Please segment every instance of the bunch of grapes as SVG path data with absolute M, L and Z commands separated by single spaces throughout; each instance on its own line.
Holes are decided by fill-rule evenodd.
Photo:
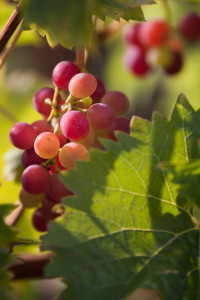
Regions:
M 42 88 L 35 93 L 33 97 L 33 105 L 36 111 L 40 113 L 42 118 L 30 124 L 23 122 L 18 122 L 11 128 L 9 136 L 13 145 L 20 149 L 24 150 L 21 157 L 21 161 L 24 169 L 21 178 L 22 189 L 20 192 L 19 198 L 25 208 L 36 207 L 32 219 L 33 226 L 38 230 L 42 232 L 47 230 L 49 221 L 54 219 L 63 213 L 62 206 L 58 205 L 63 197 L 73 194 L 62 182 L 60 176 L 62 172 L 75 168 L 75 162 L 78 160 L 89 161 L 89 156 L 88 149 L 92 147 L 104 148 L 98 138 L 102 137 L 118 141 L 115 132 L 117 130 L 129 133 L 129 119 L 122 116 L 127 110 L 129 105 L 129 101 L 125 94 L 119 91 L 111 91 L 106 93 L 104 83 L 98 78 L 89 73 L 83 72 L 73 62 L 67 61 L 62 61 L 55 66 L 52 73 L 52 80 L 55 88 L 47 87 Z M 55 209 L 56 204 L 60 209 Z
M 124 57 L 124 62 L 128 70 L 135 75 L 139 77 L 143 77 L 159 67 L 163 69 L 166 74 L 170 75 L 178 73 L 181 69 L 183 64 L 183 45 L 181 40 L 174 35 L 177 33 L 187 41 L 194 42 L 200 39 L 200 17 L 195 13 L 188 13 L 178 23 L 175 31 L 172 31 L 168 23 L 163 20 L 154 20 L 143 23 L 137 23 L 129 26 L 125 33 L 125 39 L 127 46 Z

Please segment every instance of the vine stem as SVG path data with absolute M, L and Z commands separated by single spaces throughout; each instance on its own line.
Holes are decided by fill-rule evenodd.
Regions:
M 22 20 L 21 9 L 21 1 L 20 1 L 13 12 L 0 33 L 0 53 L 3 51 L 7 43 L 15 31 Z
M 22 32 L 22 24 L 20 24 L 18 29 L 17 30 L 15 35 L 14 36 L 14 37 L 11 42 L 8 46 L 3 54 L 0 59 L 0 69 L 1 69 L 9 55 L 13 49 L 16 44 L 16 43 L 20 36 Z
M 44 270 L 45 266 L 49 263 L 53 256 L 53 254 L 52 253 L 38 254 L 33 254 L 21 253 L 23 254 L 14 255 L 14 257 L 17 261 L 8 268 L 9 271 L 12 272 L 12 280 L 22 279 L 33 278 L 44 278 Z
M 85 49 L 83 48 L 77 48 L 76 51 L 76 56 L 75 63 L 82 72 L 83 67 L 84 69 L 85 63 Z
M 170 24 L 171 16 L 169 5 L 168 0 L 161 0 L 161 1 L 165 15 L 165 18 Z

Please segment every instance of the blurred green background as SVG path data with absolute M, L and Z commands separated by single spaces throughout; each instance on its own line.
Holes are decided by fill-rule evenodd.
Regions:
M 61 60 L 73 60 L 75 56 L 74 51 L 58 46 L 52 50 L 47 44 L 46 39 L 39 36 L 37 32 L 33 31 L 23 32 L 15 48 L 9 57 L 6 63 L 0 71 L 0 130 L 1 134 L 0 145 L 0 203 L 15 203 L 18 199 L 20 187 L 19 183 L 6 180 L 12 177 L 12 172 L 8 175 L 8 166 L 5 174 L 5 154 L 11 162 L 11 156 L 17 153 L 9 154 L 6 152 L 14 149 L 9 140 L 9 130 L 16 121 L 22 121 L 30 123 L 40 118 L 40 115 L 32 108 L 32 95 L 40 88 L 46 86 L 52 86 L 51 77 L 51 73 L 54 66 Z M 97 76 L 102 78 L 105 84 L 107 91 L 112 90 L 121 90 L 130 98 L 130 109 L 127 115 L 130 117 L 134 114 L 150 119 L 153 110 L 158 110 L 167 118 L 168 118 L 178 95 L 183 92 L 196 110 L 200 105 L 200 72 L 199 68 L 200 58 L 200 43 L 190 44 L 184 43 L 184 64 L 181 72 L 176 75 L 170 76 L 166 76 L 162 71 L 158 71 L 142 79 L 138 79 L 127 71 L 122 63 L 125 47 L 121 32 L 119 32 L 90 55 L 87 66 L 87 70 Z M 182 15 L 189 11 L 197 11 L 200 15 L 200 6 L 199 2 L 189 3 L 182 1 L 169 1 L 171 16 L 171 25 L 175 26 Z M 31 225 L 31 218 L 32 210 L 27 210 L 22 217 L 16 226 L 20 229 L 19 237 L 30 239 L 38 240 L 40 234 L 33 229 Z M 159 17 L 164 19 L 165 15 L 163 4 L 160 0 L 157 5 L 147 6 L 142 7 L 147 20 Z M 0 31 L 13 11 L 13 6 L 4 1 L 0 2 Z M 17 247 L 16 251 L 38 251 L 38 246 Z M 33 294 L 33 298 L 27 297 L 26 288 L 23 288 L 21 294 L 20 299 L 39 299 L 37 294 Z

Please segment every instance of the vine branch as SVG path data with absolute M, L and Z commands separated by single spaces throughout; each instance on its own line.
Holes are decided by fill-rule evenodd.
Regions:
M 0 33 L 0 53 L 3 51 L 7 43 L 15 31 L 22 20 L 21 9 L 21 1 L 20 1 L 13 12 L 8 20 Z

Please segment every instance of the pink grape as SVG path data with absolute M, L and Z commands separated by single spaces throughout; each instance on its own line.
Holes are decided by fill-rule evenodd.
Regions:
M 32 100 L 35 110 L 39 112 L 40 113 L 45 116 L 49 116 L 49 115 L 51 111 L 51 106 L 45 103 L 45 99 L 49 98 L 49 99 L 53 100 L 54 94 L 54 89 L 49 87 L 46 87 L 42 88 L 35 93 Z M 59 94 L 57 98 L 58 104 L 63 104 L 64 102 Z
M 141 77 L 145 76 L 150 70 L 150 66 L 148 64 L 146 60 L 146 55 L 145 50 L 138 46 L 131 46 L 126 50 L 124 58 L 124 62 L 127 68 L 134 74 Z
M 116 115 L 120 115 L 126 112 L 129 106 L 129 102 L 127 96 L 123 93 L 119 91 L 110 91 L 105 94 L 100 102 L 106 104 L 112 107 Z
M 88 73 L 80 73 L 78 74 L 77 74 L 73 77 L 72 78 L 69 83 L 69 90 L 71 94 L 72 95 L 76 98 L 80 98 L 78 99 L 84 98 L 93 94 L 96 89 L 97 85 L 97 81 L 95 77 L 92 74 Z
M 52 77 L 52 78 L 54 85 L 63 90 L 68 91 L 68 88 L 69 82 L 73 76 L 81 72 L 80 71 L 80 70 L 73 62 L 69 61 L 61 61 L 61 62 L 57 64 L 53 70 Z
M 48 188 L 50 176 L 47 170 L 41 166 L 39 165 L 31 165 L 25 169 L 22 175 L 21 180 L 22 185 L 25 191 L 31 194 L 38 194 L 42 193 Z
M 34 142 L 37 136 L 37 134 L 33 127 L 30 125 L 24 122 L 19 122 L 14 124 L 9 133 L 10 140 L 12 144 L 16 147 L 20 149 L 24 149 L 24 150 L 32 148 L 34 144 Z
M 116 117 L 112 125 L 108 128 L 108 134 L 111 140 L 112 139 L 116 141 L 117 141 L 116 134 L 115 136 L 115 131 L 121 131 L 127 133 L 131 132 L 130 131 L 130 120 L 128 118 L 122 117 Z
M 109 105 L 102 103 L 96 103 L 89 107 L 87 114 L 87 117 L 91 125 L 94 129 L 105 129 L 109 127 L 111 125 L 115 118 L 115 114 L 113 109 Z
M 43 132 L 37 137 L 34 143 L 34 148 L 36 153 L 41 157 L 47 159 L 51 158 L 57 155 L 58 152 L 60 147 L 60 143 L 58 138 L 54 133 L 48 132 Z
M 94 130 L 90 125 L 90 129 L 88 135 L 83 139 L 78 142 L 80 143 L 86 147 L 87 148 L 91 147 L 93 144 L 95 140 L 95 134 Z
M 30 148 L 32 149 L 28 149 L 23 152 L 21 159 L 22 164 L 24 168 L 26 168 L 31 165 L 36 164 L 40 164 L 44 162 L 45 160 L 46 159 L 39 157 L 41 156 L 38 156 L 34 149 L 35 148 Z
M 37 134 L 38 135 L 43 132 L 53 132 L 53 128 L 52 125 L 45 120 L 38 120 L 34 122 L 31 125 L 35 130 Z
M 81 144 L 73 142 L 72 142 L 63 146 L 59 153 L 59 159 L 62 165 L 66 167 L 68 169 L 73 169 L 75 166 L 75 161 L 80 160 L 88 161 L 89 157 L 89 155 L 87 149 Z
M 62 132 L 64 136 L 70 140 L 77 141 L 78 141 L 84 138 L 88 135 L 89 131 L 89 123 L 86 117 L 83 113 L 79 111 L 72 110 L 70 111 L 69 111 L 62 116 L 60 123 L 60 127 Z
M 140 28 L 142 27 L 142 23 L 136 23 L 138 24 L 134 24 L 128 27 L 125 33 L 125 39 L 128 44 L 135 44 L 141 46 L 140 37 L 139 38 L 140 34 Z
M 105 93 L 105 88 L 104 84 L 102 80 L 98 78 L 96 78 L 97 82 L 97 86 L 94 92 L 93 93 L 90 97 L 92 98 L 93 102 L 94 103 L 95 103 L 99 102 Z

